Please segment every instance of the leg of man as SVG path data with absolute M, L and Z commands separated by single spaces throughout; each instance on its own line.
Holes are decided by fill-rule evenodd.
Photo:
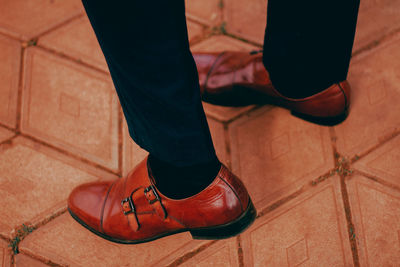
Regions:
M 354 37 L 359 4 L 359 0 L 341 0 L 328 2 L 313 0 L 306 1 L 286 0 L 268 0 L 267 23 L 264 42 L 264 49 L 260 51 L 244 52 L 225 51 L 214 53 L 195 53 L 194 55 L 199 73 L 202 96 L 203 100 L 217 105 L 236 106 L 255 104 L 274 104 L 291 110 L 294 115 L 315 123 L 325 125 L 334 125 L 341 122 L 347 117 L 351 101 L 351 88 L 346 79 Z
M 149 159 L 160 190 L 171 196 L 182 197 L 196 193 L 205 187 L 215 178 L 220 166 L 216 156 L 200 98 L 197 70 L 189 48 L 187 33 L 184 0 L 164 1 L 119 1 L 115 2 L 105 1 L 83 0 L 84 5 L 109 67 L 129 128 L 130 135 L 138 145 L 151 153 Z M 189 172 L 195 173 L 189 178 L 185 175 Z M 180 183 L 179 192 L 174 184 Z
M 239 234 L 255 220 L 256 212 L 248 193 L 241 181 L 224 166 L 220 164 L 216 156 L 200 98 L 200 93 L 195 63 L 189 49 L 185 17 L 184 0 L 126 1 L 83 0 L 86 10 L 105 56 L 126 117 L 131 135 L 138 144 L 150 152 L 150 156 L 137 165 L 126 177 L 112 181 L 101 181 L 80 185 L 71 192 L 68 201 L 68 209 L 72 217 L 95 234 L 114 242 L 134 244 L 151 241 L 161 237 L 189 230 L 194 238 L 211 239 L 227 238 Z
M 264 42 L 263 62 L 270 75 L 272 83 L 279 92 L 288 97 L 299 98 L 307 97 L 325 89 L 334 84 L 346 79 L 353 44 L 359 4 L 359 0 L 348 0 L 326 1 L 311 0 L 307 1 L 288 0 L 284 1 L 278 0 L 268 0 L 267 23 Z

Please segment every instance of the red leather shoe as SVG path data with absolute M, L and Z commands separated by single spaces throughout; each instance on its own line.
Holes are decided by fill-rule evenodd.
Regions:
M 350 104 L 350 93 L 351 89 L 349 83 L 345 81 L 335 84 L 316 94 L 302 99 L 294 99 L 283 96 L 275 89 L 270 80 L 269 75 L 262 62 L 262 53 L 234 52 L 227 51 L 220 53 L 193 53 L 194 58 L 198 69 L 202 99 L 206 102 L 218 105 L 229 106 L 243 106 L 253 104 L 271 104 L 280 106 L 291 110 L 294 115 L 315 123 L 326 125 L 333 125 L 342 121 L 347 117 Z
M 68 198 L 68 209 L 73 218 L 92 232 L 110 241 L 127 244 L 133 244 L 151 241 L 165 236 L 187 231 L 196 239 L 220 239 L 234 236 L 242 232 L 255 220 L 256 211 L 246 189 L 240 180 L 223 165 L 214 181 L 206 189 L 191 197 L 178 200 L 168 198 L 158 191 L 153 178 L 148 173 L 147 158 L 124 178 L 106 182 L 95 182 L 82 185 L 74 189 Z

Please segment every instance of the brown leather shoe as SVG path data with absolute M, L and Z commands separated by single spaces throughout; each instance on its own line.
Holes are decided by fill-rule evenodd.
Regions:
M 258 52 L 233 52 L 228 51 L 220 53 L 193 53 L 194 58 L 198 69 L 202 99 L 206 102 L 218 105 L 229 106 L 243 106 L 253 104 L 271 104 L 280 106 L 291 110 L 293 114 L 306 120 L 325 125 L 334 125 L 344 120 L 347 116 L 350 103 L 350 94 L 351 88 L 347 81 L 343 81 L 328 88 L 314 95 L 300 99 L 294 99 L 283 96 L 274 88 L 270 80 L 269 75 L 262 62 L 262 54 Z
M 158 191 L 154 183 L 154 179 L 148 173 L 147 158 L 124 178 L 113 181 L 88 183 L 75 188 L 68 198 L 68 209 L 73 218 L 92 232 L 108 240 L 119 243 L 132 244 L 146 242 L 180 232 L 189 231 L 194 239 L 218 239 L 227 238 L 241 233 L 255 220 L 256 212 L 246 189 L 240 180 L 223 165 L 214 181 L 206 189 L 191 197 L 179 200 L 170 199 Z

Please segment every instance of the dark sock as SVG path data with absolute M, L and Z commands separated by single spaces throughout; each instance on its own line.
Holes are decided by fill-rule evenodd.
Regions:
M 148 160 L 149 168 L 154 179 L 157 189 L 166 196 L 173 199 L 180 199 L 192 196 L 200 192 L 208 186 L 216 177 L 222 164 L 217 160 L 202 164 L 192 165 L 193 166 L 178 167 L 164 161 L 158 159 L 151 155 L 149 155 Z

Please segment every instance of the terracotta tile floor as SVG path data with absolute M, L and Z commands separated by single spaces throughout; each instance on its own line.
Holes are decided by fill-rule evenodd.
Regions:
M 130 138 L 105 61 L 82 7 L 80 1 L 26 0 L 0 0 L 0 266 L 237 266 L 400 266 L 400 0 L 362 0 L 349 80 L 353 87 L 352 112 L 345 122 L 334 127 L 321 127 L 291 116 L 288 111 L 273 106 L 232 108 L 204 104 L 216 149 L 221 160 L 244 180 L 259 211 L 258 219 L 246 232 L 237 237 L 219 241 L 192 240 L 189 234 L 183 233 L 146 244 L 126 246 L 108 242 L 94 235 L 76 223 L 66 211 L 66 199 L 73 186 L 89 181 L 122 177 L 148 153 L 140 149 Z M 247 2 L 236 0 L 186 0 L 189 34 L 192 51 L 251 50 L 261 48 L 265 30 L 266 0 Z

